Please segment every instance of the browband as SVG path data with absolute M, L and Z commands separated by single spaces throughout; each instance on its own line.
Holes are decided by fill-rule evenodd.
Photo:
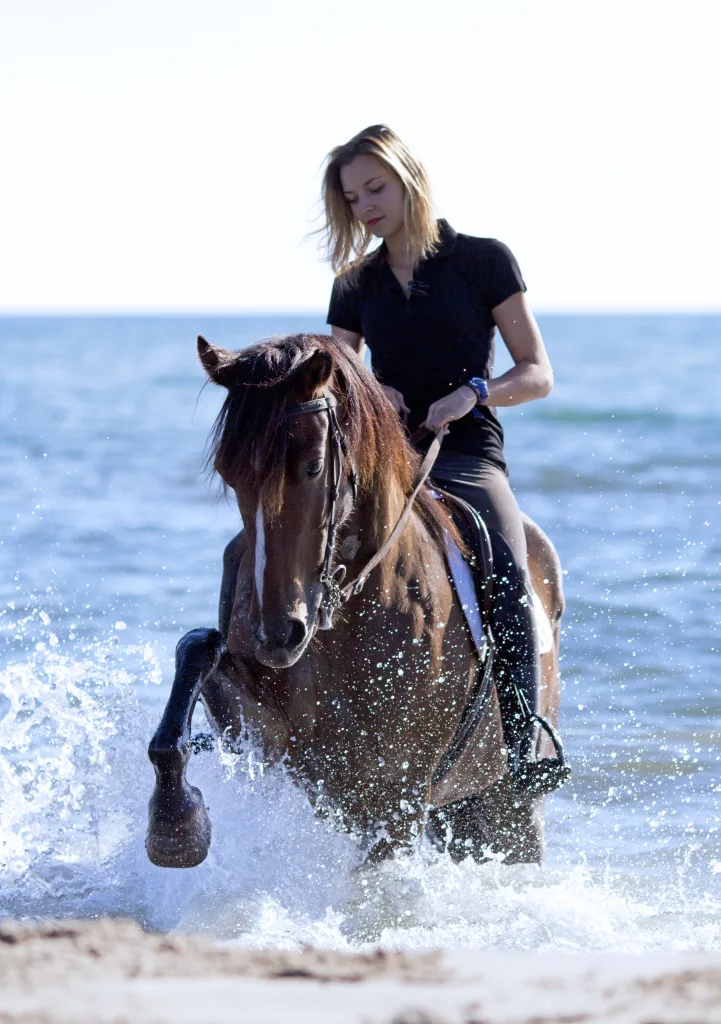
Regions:
M 320 398 L 298 403 L 292 403 L 286 406 L 285 415 L 287 417 L 298 414 L 307 413 L 312 413 L 337 407 L 337 401 L 333 395 L 329 394 Z

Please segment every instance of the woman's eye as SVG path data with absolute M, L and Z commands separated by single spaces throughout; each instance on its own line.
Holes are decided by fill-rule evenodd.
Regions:
M 383 191 L 384 185 L 380 185 L 379 187 L 373 189 L 369 189 L 369 192 L 374 195 L 379 193 Z
M 358 199 L 358 197 L 353 197 L 355 198 L 349 198 L 346 200 L 349 205 L 353 205 L 357 203 Z
M 319 476 L 323 468 L 323 460 L 316 460 L 309 463 L 308 468 L 308 477 L 315 477 Z

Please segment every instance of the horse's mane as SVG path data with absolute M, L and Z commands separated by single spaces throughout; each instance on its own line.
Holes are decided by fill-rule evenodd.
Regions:
M 349 444 L 349 453 L 357 472 L 360 499 L 395 480 L 406 497 L 412 492 L 421 458 L 407 440 L 398 418 L 375 378 L 347 345 L 330 336 L 299 334 L 269 339 L 239 353 L 233 367 L 234 380 L 210 434 L 207 461 L 226 482 L 239 477 L 256 486 L 262 483 L 266 508 L 278 511 L 282 505 L 288 435 L 285 416 L 286 406 L 295 399 L 296 376 L 315 352 L 322 350 L 331 355 L 333 370 L 326 387 L 334 394 L 339 404 L 339 416 Z M 416 499 L 415 506 L 432 535 L 442 542 L 444 532 L 456 533 L 442 505 L 423 489 Z

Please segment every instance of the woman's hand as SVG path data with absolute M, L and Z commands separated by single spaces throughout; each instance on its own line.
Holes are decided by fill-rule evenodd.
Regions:
M 453 421 L 460 419 L 466 415 L 475 407 L 478 397 L 476 391 L 467 384 L 462 386 L 431 405 L 428 411 L 424 423 L 420 425 L 434 433 L 444 426 Z
M 404 397 L 400 391 L 390 386 L 382 385 L 382 389 L 386 396 L 389 400 L 403 423 L 407 421 L 410 411 L 405 402 Z

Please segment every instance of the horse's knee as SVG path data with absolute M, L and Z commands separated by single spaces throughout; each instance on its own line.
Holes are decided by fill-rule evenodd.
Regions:
M 224 640 L 220 632 L 212 628 L 199 628 L 190 631 L 179 640 L 176 649 L 176 671 L 182 671 L 200 675 L 207 675 L 216 667 L 223 651 Z
M 191 631 L 181 638 L 176 647 L 176 672 L 169 700 L 161 721 L 148 748 L 148 754 L 158 773 L 168 773 L 183 771 L 189 756 L 189 727 L 193 707 L 204 682 L 217 666 L 224 651 L 224 642 L 220 633 L 213 629 L 197 629 Z

